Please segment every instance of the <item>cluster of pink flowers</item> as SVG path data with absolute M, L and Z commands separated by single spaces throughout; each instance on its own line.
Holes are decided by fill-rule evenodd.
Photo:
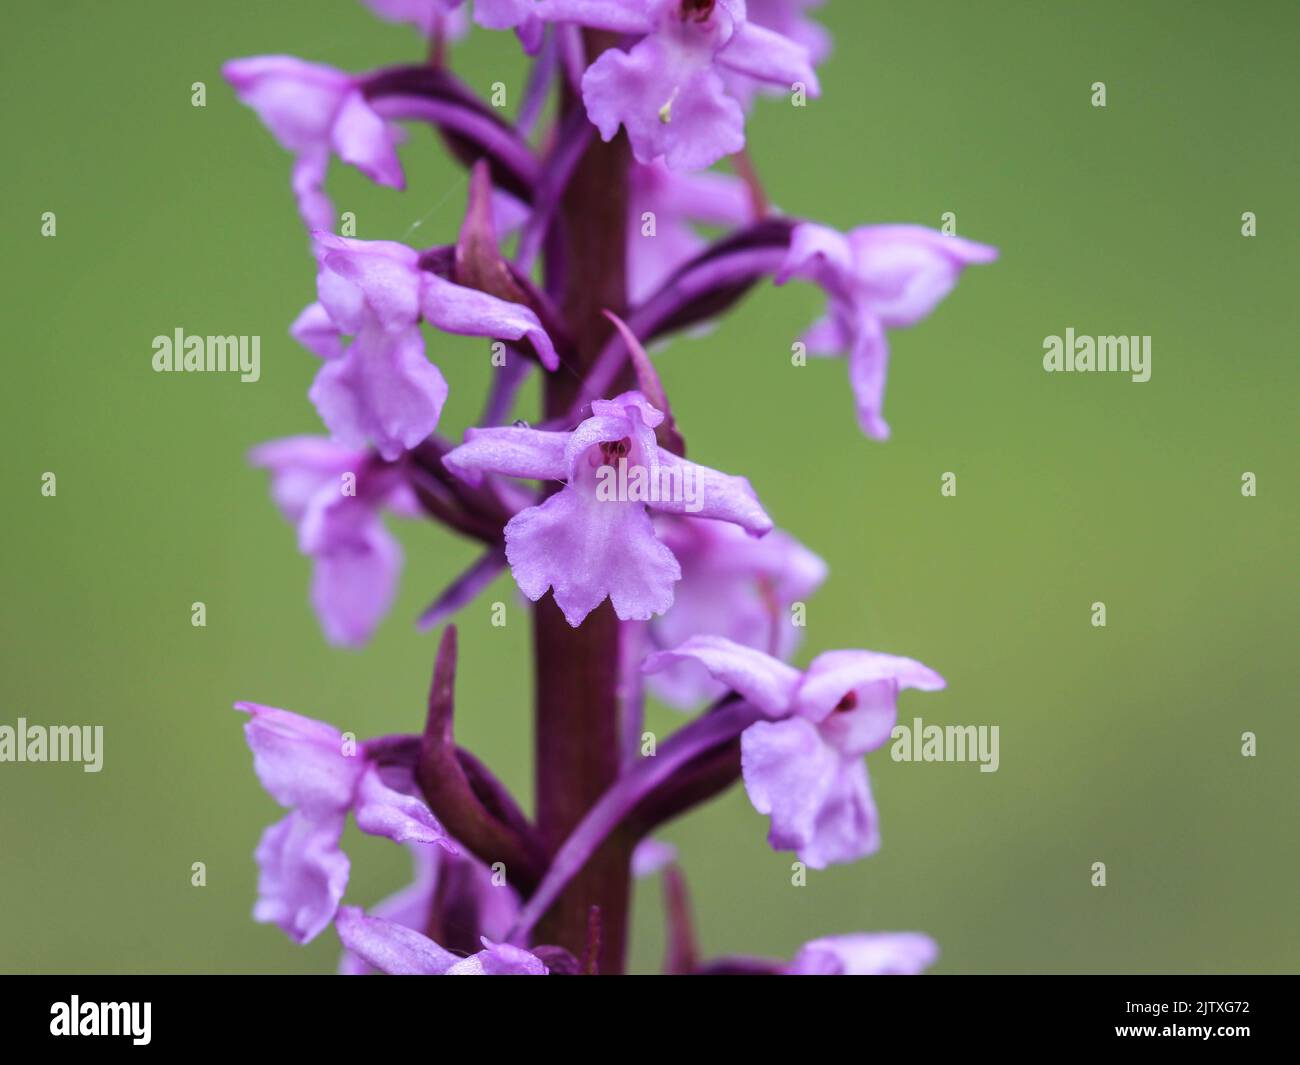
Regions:
M 756 810 L 770 819 L 769 844 L 814 869 L 871 855 L 881 840 L 864 757 L 889 739 L 901 689 L 939 690 L 944 679 L 916 660 L 863 650 L 824 651 L 802 672 L 789 664 L 801 631 L 789 614 L 825 581 L 827 565 L 771 518 L 748 480 L 685 458 L 684 437 L 645 345 L 715 319 L 761 281 L 807 280 L 825 291 L 827 311 L 805 337 L 812 353 L 846 356 L 857 421 L 868 437 L 887 438 L 883 409 L 889 330 L 917 324 L 951 291 L 964 267 L 996 258 L 994 248 L 913 225 L 868 225 L 846 233 L 771 212 L 744 153 L 746 115 L 766 94 L 815 98 L 829 36 L 808 16 L 819 0 L 365 0 L 376 15 L 413 26 L 429 43 L 429 61 L 355 75 L 283 55 L 231 61 L 225 78 L 293 156 L 292 187 L 315 260 L 317 300 L 301 311 L 290 332 L 321 364 L 309 395 L 329 435 L 272 440 L 251 453 L 313 565 L 312 604 L 331 643 L 363 646 L 393 604 L 403 558 L 384 516 L 437 521 L 483 546 L 480 558 L 433 601 L 420 624 L 443 625 L 506 566 L 536 614 L 539 803 L 530 818 L 494 774 L 452 736 L 457 630 L 444 625 L 423 732 L 356 742 L 328 725 L 284 710 L 241 702 L 258 778 L 289 814 L 266 831 L 255 853 L 261 872 L 255 915 L 305 943 L 332 924 L 345 948 L 343 971 L 444 974 L 560 974 L 622 971 L 629 875 L 662 873 L 680 887 L 681 869 L 652 831 L 740 779 Z M 446 245 L 427 248 L 341 236 L 324 181 L 335 155 L 381 185 L 403 189 L 402 123 L 432 124 L 471 173 L 464 224 Z M 835 974 L 920 972 L 938 952 L 920 933 L 835 934 L 806 944 L 788 962 L 746 957 L 700 960 L 685 937 L 684 891 L 671 891 L 671 972 Z M 513 124 L 478 99 L 448 69 L 448 45 L 475 27 L 513 31 L 533 67 Z M 440 332 L 488 339 L 505 351 L 479 424 L 457 445 L 437 433 L 450 389 L 425 341 Z M 415 883 L 368 913 L 344 904 L 350 867 L 339 841 L 349 812 L 361 830 L 407 844 L 415 860 Z M 640 748 L 645 690 L 694 716 L 647 757 Z M 543 374 L 544 409 L 532 422 L 514 421 L 517 387 L 531 373 Z M 641 474 L 650 494 L 611 490 L 613 470 Z M 723 238 L 706 241 L 700 225 L 725 226 Z M 706 169 L 731 157 L 736 175 Z M 569 701 L 569 719 L 546 709 Z

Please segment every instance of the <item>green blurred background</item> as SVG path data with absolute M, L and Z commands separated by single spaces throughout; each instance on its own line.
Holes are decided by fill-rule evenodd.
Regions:
M 946 693 L 903 697 L 902 718 L 1001 726 L 1001 770 L 869 758 L 885 839 L 877 857 L 790 885 L 790 855 L 767 849 L 764 824 L 739 790 L 667 830 L 691 879 L 705 951 L 790 954 L 809 937 L 850 930 L 922 929 L 942 944 L 939 972 L 1294 971 L 1297 967 L 1296 473 L 1297 204 L 1300 11 L 1294 3 L 833 3 L 823 13 L 837 46 L 823 70 L 824 97 L 803 110 L 765 101 L 749 124 L 751 154 L 780 207 L 839 226 L 957 216 L 960 233 L 1001 247 L 1000 263 L 971 270 L 928 322 L 895 335 L 886 410 L 895 439 L 875 444 L 858 435 L 842 363 L 790 367 L 789 344 L 820 305 L 810 287 L 762 288 L 707 338 L 677 341 L 658 363 L 696 458 L 750 477 L 776 520 L 828 559 L 833 576 L 811 603 L 801 663 L 820 650 L 855 645 L 917 656 L 948 676 Z M 0 969 L 8 971 L 329 971 L 338 952 L 332 931 L 304 949 L 251 919 L 257 834 L 280 812 L 255 781 L 232 701 L 246 698 L 298 710 L 366 735 L 418 729 L 433 645 L 410 621 L 475 552 L 432 526 L 399 526 L 409 559 L 397 607 L 363 654 L 327 648 L 307 604 L 308 566 L 244 452 L 262 439 L 320 429 L 305 393 L 317 364 L 285 331 L 313 291 L 313 268 L 289 190 L 290 159 L 218 78 L 225 58 L 284 51 L 357 71 L 422 55 L 414 31 L 375 20 L 356 0 L 193 2 L 19 4 L 7 13 L 3 53 L 5 297 L 3 647 L 4 722 L 104 724 L 105 770 L 94 776 L 73 765 L 0 764 Z M 463 613 L 458 733 L 526 798 L 530 789 L 528 622 L 506 578 Z M 466 180 L 423 129 L 401 151 L 410 191 L 382 190 L 335 163 L 329 182 L 337 207 L 357 212 L 359 236 L 428 245 L 453 239 Z M 179 327 L 191 333 L 262 335 L 262 381 L 151 372 L 151 338 Z M 1153 379 L 1044 374 L 1041 341 L 1071 325 L 1080 333 L 1153 335 Z M 476 415 L 489 371 L 483 343 L 434 338 L 429 347 L 453 386 L 443 428 L 453 436 Z M 454 68 L 480 92 L 503 80 L 515 100 L 525 68 L 512 37 L 477 31 L 454 52 Z M 350 900 L 369 905 L 409 880 L 402 849 L 350 832 Z M 633 967 L 655 970 L 662 942 L 658 884 L 638 888 Z M 512 604 L 505 629 L 488 624 L 493 599 Z M 1108 627 L 1090 627 L 1092 601 L 1107 602 Z M 940 497 L 942 472 L 958 473 L 958 497 Z M 1241 472 L 1258 474 L 1258 498 L 1241 497 Z M 1109 886 L 1090 887 L 1092 862 L 1107 862 Z M 57 238 L 39 235 L 43 211 L 57 212 Z M 1258 237 L 1240 235 L 1242 211 L 1258 214 Z M 190 106 L 192 82 L 207 82 L 207 108 Z M 40 496 L 42 472 L 58 474 L 58 497 Z M 1258 733 L 1258 757 L 1241 757 L 1244 730 Z M 207 628 L 189 624 L 194 600 L 207 603 Z M 1096 80 L 1107 82 L 1108 107 L 1089 106 Z M 192 862 L 207 863 L 207 887 L 190 886 Z

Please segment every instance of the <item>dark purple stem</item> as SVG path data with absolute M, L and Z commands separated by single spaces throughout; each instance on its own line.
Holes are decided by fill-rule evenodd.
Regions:
M 555 851 L 618 777 L 622 760 L 619 702 L 620 623 L 608 601 L 593 611 L 577 629 L 570 626 L 549 594 L 534 609 L 536 822 L 544 844 Z M 625 273 L 629 148 L 622 134 L 610 142 L 591 141 L 579 159 L 565 190 L 551 237 L 564 247 L 565 268 L 561 282 L 549 276 L 574 341 L 574 363 L 546 377 L 543 417 L 555 418 L 569 409 L 582 378 L 612 330 L 601 310 L 623 311 L 626 300 Z M 604 974 L 623 972 L 630 898 L 630 844 L 613 838 L 571 873 L 533 916 L 537 942 L 560 945 L 577 957 L 586 956 L 590 908 L 599 906 L 601 921 L 598 968 Z M 589 60 L 614 43 L 613 36 L 588 33 L 585 42 Z M 566 86 L 562 91 L 562 111 L 566 117 L 583 108 L 581 100 Z

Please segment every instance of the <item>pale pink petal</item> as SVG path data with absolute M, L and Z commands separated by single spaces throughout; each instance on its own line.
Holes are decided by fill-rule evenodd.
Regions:
M 680 568 L 669 550 L 657 540 L 650 518 L 641 504 L 598 500 L 590 493 L 568 486 L 540 505 L 520 512 L 505 527 L 507 553 L 516 582 L 526 596 L 536 602 L 553 586 L 555 599 L 570 625 L 576 626 L 608 596 L 616 612 L 622 620 L 645 620 L 671 606 L 673 584 L 680 576 Z
M 437 327 L 453 334 L 515 340 L 526 339 L 533 348 L 544 367 L 551 371 L 559 368 L 558 356 L 551 341 L 534 312 L 528 307 L 500 299 L 484 292 L 454 284 L 428 271 L 421 274 L 420 306 L 426 318 Z
M 804 334 L 803 341 L 807 346 L 809 354 L 819 356 L 841 356 L 850 346 L 852 342 L 851 334 L 845 329 L 844 321 L 836 315 L 828 314 L 817 320 Z
M 308 229 L 331 229 L 335 224 L 335 212 L 332 202 L 324 191 L 324 184 L 328 168 L 329 152 L 325 145 L 302 151 L 296 156 L 291 174 L 291 185 L 301 218 Z
M 774 278 L 776 285 L 784 284 L 794 276 L 817 282 L 833 296 L 848 298 L 854 261 L 852 245 L 845 235 L 827 226 L 814 223 L 802 223 L 794 228 L 787 253 Z
M 707 46 L 683 48 L 670 47 L 659 33 L 642 39 L 629 53 L 610 48 L 589 67 L 582 81 L 583 96 L 589 117 L 606 141 L 612 140 L 620 125 L 626 127 L 636 160 L 647 164 L 661 157 L 671 169 L 702 169 L 744 147 L 744 119 L 742 107 L 725 93 L 723 82 L 712 66 L 712 49 Z
M 349 873 L 349 859 L 338 847 L 344 820 L 343 814 L 314 817 L 295 810 L 264 832 L 254 855 L 259 867 L 258 896 L 252 913 L 256 921 L 275 924 L 298 943 L 307 943 L 329 924 L 346 889 Z
M 539 16 L 539 0 L 474 0 L 474 21 L 485 28 L 498 30 L 516 29 L 527 52 L 532 55 L 536 50 L 544 27 Z
M 373 968 L 390 975 L 442 975 L 459 961 L 457 957 L 417 931 L 394 922 L 367 915 L 357 907 L 343 907 L 337 912 L 336 929 L 340 940 L 347 949 Z
M 638 390 L 628 390 L 609 400 L 599 399 L 592 401 L 591 406 L 593 414 L 599 416 L 631 416 L 635 412 L 646 425 L 652 428 L 658 427 L 664 421 L 664 414 L 660 411 Z
M 942 690 L 946 685 L 944 679 L 933 670 L 910 658 L 860 650 L 840 650 L 823 653 L 813 660 L 799 689 L 797 700 L 799 712 L 816 721 L 824 720 L 850 693 L 857 693 L 865 687 L 884 682 L 891 684 L 895 690 L 912 689 L 927 691 Z
M 625 414 L 620 410 L 616 413 L 596 414 L 580 423 L 574 431 L 568 435 L 565 450 L 566 471 L 568 476 L 575 477 L 583 470 L 583 463 L 590 449 L 601 443 L 618 441 L 633 434 L 633 425 Z M 600 459 L 599 452 L 593 452 L 590 458 Z
M 890 224 L 857 228 L 847 236 L 853 250 L 856 297 L 889 328 L 912 326 L 930 314 L 955 285 L 965 265 L 991 263 L 999 255 L 996 248 L 917 225 Z
M 316 279 L 318 299 L 336 330 L 343 334 L 354 335 L 360 332 L 373 316 L 367 306 L 364 293 L 361 288 L 338 273 L 321 265 L 318 270 Z M 329 251 L 318 243 L 316 249 L 319 258 L 323 258 Z
M 441 857 L 448 854 L 440 848 L 417 844 L 406 844 L 413 863 L 413 882 L 370 908 L 371 915 L 415 929 L 424 926 L 432 910 L 435 887 L 439 877 Z M 340 958 L 338 971 L 340 975 L 369 975 L 377 971 L 345 948 Z
M 306 307 L 295 320 L 290 329 L 291 336 L 314 354 L 325 360 L 340 358 L 344 350 L 340 330 L 321 302 L 314 302 Z
M 332 125 L 345 96 L 352 90 L 353 80 L 341 71 L 327 66 L 306 62 L 287 55 L 269 55 L 229 61 L 222 67 L 223 75 L 244 104 L 252 108 L 284 147 L 297 154 L 318 148 L 327 143 Z
M 465 442 L 442 457 L 444 466 L 462 479 L 473 484 L 480 482 L 485 471 L 515 477 L 561 481 L 569 474 L 565 450 L 569 434 L 509 426 L 467 430 Z
M 822 26 L 808 17 L 807 10 L 823 6 L 826 0 L 747 0 L 747 22 L 773 31 L 803 46 L 814 61 L 819 62 L 831 53 L 831 40 L 829 32 Z
M 868 315 L 861 315 L 857 323 L 848 353 L 848 374 L 860 428 L 868 436 L 878 440 L 888 440 L 890 429 L 882 413 L 889 354 L 888 342 L 884 331 L 877 320 Z
M 808 52 L 803 46 L 771 30 L 747 21 L 738 27 L 728 42 L 717 55 L 718 62 L 732 70 L 758 80 L 792 88 L 796 83 L 804 85 L 809 96 L 816 97 L 820 92 L 819 83 Z
M 654 673 L 668 666 L 688 661 L 696 662 L 718 681 L 736 691 L 757 708 L 770 716 L 780 716 L 789 713 L 801 676 L 798 670 L 763 652 L 716 635 L 702 635 L 693 637 L 674 650 L 658 652 L 648 657 L 642 667 L 644 672 Z
M 870 793 L 865 764 L 861 758 L 845 759 L 825 741 L 815 724 L 800 716 L 777 722 L 757 722 L 741 734 L 742 770 L 746 789 L 756 810 L 771 816 L 768 840 L 773 849 L 795 851 L 798 859 L 813 869 L 855 860 L 879 849 L 878 819 Z
M 404 177 L 397 154 L 394 129 L 369 107 L 360 91 L 354 91 L 345 96 L 331 131 L 331 140 L 334 149 L 343 161 L 352 165 L 378 184 L 399 189 L 404 188 Z
M 400 843 L 410 842 L 439 845 L 444 849 L 455 853 L 456 849 L 443 827 L 422 799 L 410 793 L 416 789 L 409 769 L 403 770 L 399 767 L 379 767 L 371 763 L 362 776 L 358 787 L 354 809 L 354 816 L 358 827 L 368 834 L 386 837 Z M 384 774 L 404 776 L 404 780 L 385 781 Z M 390 783 L 404 783 L 403 791 L 392 787 Z
M 805 719 L 796 717 L 780 721 L 762 721 L 748 727 L 741 736 L 742 772 L 746 789 L 755 810 L 771 817 L 768 841 L 774 849 L 800 851 L 799 857 L 804 860 L 802 850 L 814 839 L 818 817 L 841 765 L 839 755 L 823 741 L 815 725 Z
M 267 469 L 271 475 L 271 493 L 274 501 L 288 521 L 295 524 L 300 522 L 311 505 L 322 506 L 321 490 L 341 491 L 343 473 L 360 470 L 367 457 L 365 450 L 347 448 L 324 436 L 301 435 L 266 442 L 249 450 L 248 459 L 253 466 Z
M 805 944 L 785 971 L 789 975 L 916 975 L 934 963 L 939 954 L 938 946 L 930 937 L 920 933 L 863 933 L 824 937 Z
M 387 241 L 363 241 L 318 231 L 313 234 L 314 250 L 323 270 L 318 277 L 318 295 L 337 325 L 346 332 L 359 332 L 365 318 L 358 313 L 355 295 L 331 280 L 329 275 L 334 274 L 359 290 L 365 305 L 386 331 L 400 331 L 413 325 L 419 317 L 421 286 L 424 273 L 418 269 L 416 251 L 399 243 Z
M 325 363 L 308 393 L 333 437 L 348 446 L 361 446 L 371 441 L 384 458 L 391 461 L 423 440 L 436 428 L 449 389 L 440 371 L 425 356 L 423 339 L 417 326 L 394 335 L 371 328 L 362 330 L 342 358 Z
M 649 32 L 653 24 L 650 13 L 652 0 L 531 0 L 539 17 L 552 22 L 571 22 L 582 26 L 619 33 L 638 34 Z
M 795 846 L 797 857 L 811 868 L 823 868 L 829 865 L 852 862 L 876 852 L 880 845 L 878 815 L 871 794 L 865 761 L 859 757 L 841 761 L 830 778 L 807 839 Z M 776 816 L 774 812 L 773 829 L 776 825 Z
M 496 943 L 484 937 L 482 941 L 486 949 L 458 962 L 446 971 L 445 975 L 548 975 L 548 969 L 540 959 L 524 949 L 507 944 Z
M 461 39 L 468 29 L 462 0 L 364 0 L 365 4 L 378 16 L 392 22 L 407 23 L 416 27 L 425 38 L 429 38 L 437 31 L 441 31 L 453 40 Z M 483 0 L 478 0 L 477 6 L 481 6 Z
M 754 536 L 763 536 L 775 526 L 764 510 L 747 478 L 730 475 L 690 461 L 665 451 L 659 451 L 659 461 L 662 467 L 661 482 L 681 486 L 681 491 L 671 493 L 672 497 L 650 504 L 653 509 L 666 513 L 687 514 L 699 518 L 721 520 L 736 524 Z
M 403 559 L 400 545 L 375 516 L 355 537 L 315 553 L 311 593 L 312 604 L 327 639 L 337 646 L 356 647 L 364 645 L 390 609 L 396 594 Z
M 341 812 L 350 806 L 356 782 L 364 768 L 363 760 L 354 754 L 345 754 L 342 734 L 330 725 L 289 711 L 242 701 L 235 708 L 251 715 L 244 727 L 245 737 L 254 756 L 254 769 L 264 788 L 280 805 L 300 808 L 311 813 Z
M 416 930 L 428 927 L 431 915 L 435 915 L 448 935 L 455 934 L 459 941 L 475 941 L 481 936 L 504 939 L 519 913 L 519 898 L 509 886 L 494 884 L 492 874 L 486 866 L 472 857 L 421 844 L 407 844 L 415 869 L 414 883 L 372 907 L 369 915 Z M 377 971 L 346 949 L 340 961 L 340 973 L 348 975 L 368 974 Z

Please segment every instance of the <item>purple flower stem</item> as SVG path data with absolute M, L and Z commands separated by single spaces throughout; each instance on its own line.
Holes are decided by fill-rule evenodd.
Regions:
M 608 600 L 590 614 L 579 628 L 571 628 L 549 593 L 534 607 L 536 823 L 544 844 L 554 852 L 618 778 L 622 761 L 619 700 L 620 624 Z M 622 134 L 609 143 L 592 140 L 578 162 L 562 199 L 554 235 L 564 245 L 566 262 L 559 306 L 572 331 L 578 372 L 588 369 L 613 328 L 600 312 L 607 307 L 621 313 L 626 303 L 625 268 L 629 145 Z M 580 959 L 586 954 L 590 908 L 598 905 L 601 914 L 600 973 L 614 974 L 623 972 L 630 898 L 630 841 L 612 838 L 579 869 L 574 869 L 533 915 L 538 942 L 559 945 Z M 543 417 L 554 418 L 568 410 L 581 383 L 581 377 L 560 371 L 545 378 Z M 587 50 L 591 59 L 615 42 L 611 35 L 588 33 Z M 560 103 L 566 116 L 583 107 L 581 100 L 566 87 Z
M 642 801 L 679 769 L 714 748 L 728 743 L 763 715 L 746 702 L 734 702 L 707 714 L 682 728 L 660 746 L 655 756 L 643 760 L 621 777 L 592 808 L 556 853 L 540 885 L 528 901 L 510 935 L 511 942 L 524 943 L 533 927 L 574 878 L 583 871 L 589 859 L 606 839 L 610 838 Z

